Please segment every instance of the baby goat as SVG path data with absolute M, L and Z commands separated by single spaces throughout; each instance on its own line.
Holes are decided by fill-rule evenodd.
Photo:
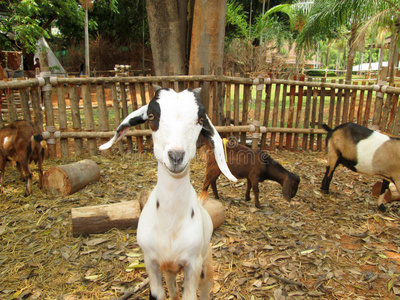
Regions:
M 321 188 L 325 193 L 329 193 L 329 187 L 334 171 L 339 164 L 341 164 L 353 171 L 370 175 L 379 175 L 383 177 L 383 183 L 380 195 L 377 202 L 380 210 L 385 212 L 384 199 L 384 195 L 389 185 L 390 180 L 394 183 L 398 191 L 400 191 L 400 140 L 372 130 L 354 123 L 345 123 L 333 129 L 324 124 L 323 128 L 328 132 L 326 140 L 327 140 L 328 162 L 325 175 L 323 179 Z
M 228 167 L 234 176 L 239 179 L 247 178 L 247 187 L 245 197 L 246 202 L 250 200 L 250 190 L 253 189 L 256 208 L 261 208 L 259 201 L 259 192 L 258 183 L 268 179 L 280 183 L 282 187 L 282 192 L 285 199 L 289 201 L 296 195 L 300 180 L 299 176 L 286 170 L 284 167 L 270 157 L 266 152 L 258 150 L 253 150 L 245 146 L 239 145 L 231 141 L 226 144 L 227 160 Z M 219 199 L 216 182 L 221 173 L 216 162 L 215 157 L 209 150 L 207 156 L 206 176 L 203 185 L 202 191 L 207 191 L 210 183 L 215 197 Z
M 137 230 L 137 241 L 144 253 L 144 259 L 150 282 L 150 299 L 165 300 L 165 293 L 162 284 L 162 272 L 164 272 L 171 299 L 179 299 L 179 294 L 175 282 L 176 274 L 181 270 L 185 271 L 183 299 L 196 299 L 197 288 L 200 280 L 201 290 L 199 299 L 207 299 L 212 286 L 213 274 L 211 261 L 212 257 L 210 243 L 213 226 L 209 215 L 199 202 L 195 191 L 190 182 L 189 173 L 189 165 L 196 152 L 196 143 L 200 133 L 210 140 L 215 152 L 217 162 L 223 172 L 229 179 L 236 181 L 235 177 L 231 174 L 225 161 L 222 141 L 206 114 L 204 106 L 200 102 L 200 89 L 190 89 L 177 93 L 170 89 L 164 89 L 156 88 L 155 96 L 148 104 L 133 112 L 119 125 L 113 138 L 107 143 L 101 146 L 101 150 L 107 149 L 115 142 L 121 139 L 131 127 L 149 120 L 154 144 L 154 155 L 158 162 L 158 176 L 157 183 L 142 211 Z
M 46 141 L 44 140 L 38 127 L 31 123 L 33 122 L 20 120 L 21 121 L 16 121 L 0 129 L 0 187 L 4 186 L 4 178 L 5 166 L 7 161 L 15 161 L 18 169 L 21 175 L 21 180 L 26 181 L 26 187 L 25 196 L 31 195 L 32 190 L 32 175 L 28 164 L 33 161 L 38 164 L 39 180 L 39 188 L 42 188 L 42 183 L 43 171 L 42 166 L 47 145 Z

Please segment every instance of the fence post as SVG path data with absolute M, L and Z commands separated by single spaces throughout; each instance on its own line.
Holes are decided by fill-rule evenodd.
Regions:
M 260 134 L 260 127 L 261 123 L 260 119 L 261 113 L 261 106 L 262 94 L 264 87 L 264 79 L 260 78 L 257 78 L 253 80 L 253 85 L 257 86 L 256 87 L 256 94 L 255 111 L 253 123 L 254 127 L 255 125 L 255 130 L 252 134 L 252 149 L 254 150 L 258 149 L 258 146 Z
M 80 98 L 78 93 L 78 89 L 76 85 L 70 84 L 69 87 L 70 104 L 71 108 L 71 114 L 73 130 L 76 132 L 80 132 L 82 130 L 81 117 L 79 103 Z M 75 151 L 78 156 L 82 155 L 83 151 L 83 142 L 82 138 L 75 137 L 74 140 L 74 145 Z
M 90 132 L 94 131 L 95 127 L 94 123 L 94 119 L 92 103 L 91 99 L 90 84 L 89 82 L 86 82 L 82 84 L 82 96 L 84 109 L 85 125 L 85 130 Z M 97 153 L 97 146 L 96 139 L 94 138 L 89 138 L 87 139 L 89 155 L 94 157 Z
M 47 140 L 49 157 L 53 158 L 56 157 L 56 141 L 54 137 L 54 133 L 56 129 L 55 127 L 53 107 L 52 102 L 51 96 L 52 90 L 52 86 L 50 83 L 50 79 L 51 73 L 48 64 L 48 57 L 47 52 L 39 52 L 39 55 L 41 67 L 41 76 L 45 80 L 45 84 L 42 88 L 42 98 L 45 110 L 46 131 L 50 132 L 50 138 Z
M 64 90 L 63 84 L 57 84 L 56 91 L 57 94 L 58 112 L 59 127 L 61 132 L 66 132 L 67 130 L 66 108 L 66 106 Z M 60 138 L 60 143 L 61 157 L 68 157 L 69 153 L 68 140 L 67 138 Z
M 372 125 L 377 125 L 379 126 L 380 124 L 382 109 L 384 95 L 382 91 L 382 87 L 387 84 L 387 80 L 386 82 L 388 69 L 387 67 L 382 67 L 380 72 L 379 75 L 378 84 L 380 87 L 379 91 L 377 91 L 374 112 L 372 121 Z

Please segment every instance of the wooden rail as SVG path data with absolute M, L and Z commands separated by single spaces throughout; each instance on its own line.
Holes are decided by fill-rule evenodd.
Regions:
M 3 100 L 2 116 L 0 125 L 18 119 L 30 119 L 46 131 L 45 135 L 53 143 L 58 155 L 64 157 L 74 152 L 79 155 L 86 153 L 93 155 L 99 154 L 98 146 L 113 136 L 116 126 L 132 111 L 149 102 L 154 95 L 153 84 L 179 91 L 188 88 L 202 87 L 202 97 L 209 116 L 222 136 L 235 136 L 241 143 L 270 150 L 279 149 L 287 149 L 292 151 L 307 150 L 321 150 L 325 147 L 322 123 L 334 127 L 345 122 L 355 122 L 365 126 L 374 126 L 392 135 L 398 135 L 400 124 L 400 109 L 399 100 L 400 88 L 383 84 L 369 84 L 364 81 L 347 84 L 340 80 L 322 80 L 317 82 L 303 76 L 297 76 L 289 78 L 258 78 L 252 79 L 218 75 L 205 76 L 165 76 L 70 78 L 50 78 L 51 97 L 43 97 L 44 90 L 49 87 L 42 78 L 4 82 L 0 81 L 0 89 Z M 151 132 L 147 125 L 140 125 L 129 132 L 126 139 L 118 143 L 118 151 L 141 151 L 151 148 Z

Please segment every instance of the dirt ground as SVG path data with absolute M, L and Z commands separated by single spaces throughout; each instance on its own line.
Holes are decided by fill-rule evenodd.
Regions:
M 212 238 L 215 274 L 211 299 L 400 299 L 400 232 L 399 203 L 388 203 L 386 213 L 378 212 L 370 187 L 379 179 L 360 175 L 339 167 L 333 179 L 330 195 L 322 195 L 319 188 L 325 169 L 325 154 L 321 152 L 275 152 L 270 154 L 289 170 L 299 174 L 301 181 L 297 196 L 290 203 L 283 199 L 279 184 L 270 181 L 260 184 L 260 201 L 263 209 L 255 209 L 253 201 L 244 202 L 245 181 L 234 184 L 221 177 L 217 182 L 222 202 L 226 207 L 225 223 L 215 231 Z M 100 156 L 90 158 L 96 161 L 101 169 L 101 180 L 70 196 L 57 195 L 38 188 L 36 166 L 32 165 L 35 183 L 32 195 L 23 198 L 25 188 L 16 169 L 10 166 L 6 170 L 6 182 L 0 203 L 0 299 L 117 299 L 129 290 L 137 289 L 129 299 L 148 299 L 149 289 L 141 251 L 136 242 L 136 233 L 134 229 L 120 230 L 114 229 L 106 233 L 82 237 L 72 237 L 70 208 L 114 203 L 135 199 L 140 191 L 152 190 L 156 182 L 156 163 L 151 154 L 115 154 L 108 157 Z M 191 179 L 196 191 L 200 191 L 204 177 L 205 163 L 198 158 L 192 164 Z M 45 170 L 52 166 L 70 163 L 87 157 L 71 157 L 67 159 L 54 159 L 45 161 Z M 182 278 L 178 277 L 180 287 Z

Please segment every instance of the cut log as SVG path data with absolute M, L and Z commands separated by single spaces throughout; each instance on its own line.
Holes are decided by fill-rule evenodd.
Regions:
M 50 191 L 56 191 L 63 194 L 68 195 L 72 194 L 85 187 L 90 183 L 100 180 L 100 170 L 97 164 L 92 160 L 86 159 L 81 161 L 65 165 L 50 168 L 44 173 L 43 184 L 44 188 Z
M 94 233 L 103 233 L 113 228 L 124 229 L 137 227 L 138 221 L 140 214 L 140 207 L 138 201 L 129 201 L 120 203 L 104 205 L 75 208 L 71 208 L 72 228 L 73 236 L 86 235 Z
M 384 198 L 386 204 L 387 203 L 394 201 L 400 200 L 400 195 L 396 188 L 396 186 L 392 183 L 389 184 L 389 189 L 386 190 Z M 378 181 L 380 182 L 375 183 L 372 188 L 372 195 L 375 197 L 379 197 L 382 187 L 382 181 Z
M 209 198 L 203 205 L 203 206 L 210 215 L 213 223 L 213 228 L 214 230 L 223 224 L 225 216 L 225 206 L 217 200 Z
M 77 208 L 72 208 L 71 212 L 72 222 L 72 230 L 74 236 L 85 235 L 96 233 L 102 233 L 113 228 L 121 229 L 132 228 L 136 229 L 140 215 L 142 209 L 146 203 L 150 192 L 144 191 L 139 194 L 137 200 L 106 205 L 98 206 L 93 206 Z M 199 199 L 199 200 L 210 215 L 213 223 L 213 228 L 215 229 L 223 224 L 225 216 L 225 206 L 218 201 L 211 198 Z

